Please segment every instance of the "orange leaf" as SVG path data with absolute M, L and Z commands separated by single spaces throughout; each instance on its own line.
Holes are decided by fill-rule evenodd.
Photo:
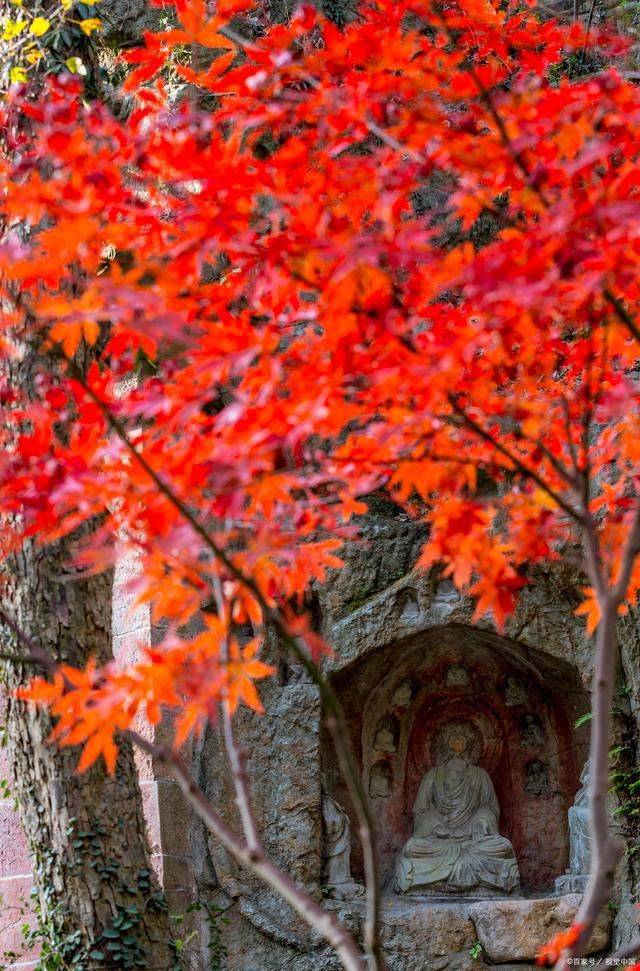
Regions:
M 588 635 L 591 636 L 595 633 L 601 618 L 601 610 L 593 589 L 590 587 L 582 590 L 585 598 L 581 604 L 575 609 L 574 613 L 579 616 L 582 615 L 586 617 L 586 630 Z

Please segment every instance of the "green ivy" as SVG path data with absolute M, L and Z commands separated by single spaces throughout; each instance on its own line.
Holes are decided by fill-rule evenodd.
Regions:
M 103 962 L 110 968 L 134 971 L 147 967 L 146 933 L 142 925 L 145 912 L 167 910 L 162 893 L 152 893 L 151 870 L 143 868 L 138 871 L 134 883 L 127 883 L 121 878 L 119 861 L 105 856 L 104 838 L 108 830 L 100 823 L 93 823 L 89 829 L 76 829 L 77 820 L 71 820 L 67 834 L 73 856 L 67 866 L 70 872 L 80 872 L 86 867 L 95 871 L 101 880 L 109 883 L 121 898 L 129 896 L 132 902 L 119 906 L 109 922 L 89 945 L 85 947 L 81 929 L 70 928 L 70 912 L 59 903 L 54 902 L 56 896 L 49 886 L 50 875 L 56 862 L 56 856 L 52 850 L 35 849 L 35 865 L 40 877 L 37 884 L 44 889 L 44 900 L 36 891 L 32 893 L 34 925 L 24 922 L 22 933 L 24 950 L 37 948 L 40 955 L 36 971 L 92 971 Z M 168 956 L 172 950 L 167 943 Z M 13 960 L 15 955 L 5 955 Z
M 208 930 L 207 955 L 207 971 L 220 971 L 224 968 L 227 955 L 227 949 L 222 938 L 222 925 L 229 923 L 229 919 L 225 916 L 225 909 L 219 907 L 210 901 L 197 899 L 188 906 L 184 914 L 172 915 L 172 920 L 179 926 L 184 922 L 187 916 L 192 913 L 203 913 Z M 172 971 L 180 971 L 186 967 L 188 945 L 194 938 L 197 932 L 193 931 L 182 937 L 175 937 L 170 943 L 173 956 Z

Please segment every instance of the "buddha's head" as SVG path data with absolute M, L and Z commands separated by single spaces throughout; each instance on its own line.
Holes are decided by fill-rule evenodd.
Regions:
M 470 722 L 457 721 L 445 723 L 436 734 L 433 745 L 433 763 L 438 764 L 443 764 L 454 758 L 462 759 L 476 765 L 481 751 L 481 740 L 477 730 Z
M 468 742 L 466 735 L 461 731 L 453 730 L 448 738 L 449 751 L 455 755 L 461 755 L 466 751 Z

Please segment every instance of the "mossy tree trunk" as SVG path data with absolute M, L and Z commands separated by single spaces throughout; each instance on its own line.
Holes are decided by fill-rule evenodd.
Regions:
M 82 775 L 75 773 L 78 749 L 60 749 L 46 741 L 52 726 L 47 714 L 13 698 L 8 691 L 6 749 L 22 824 L 35 860 L 34 875 L 43 952 L 42 968 L 167 968 L 171 966 L 169 918 L 151 865 L 139 789 L 131 748 L 122 746 L 114 777 L 109 777 L 101 762 Z M 91 656 L 104 661 L 111 655 L 111 574 L 78 579 L 69 566 L 69 544 L 64 541 L 48 547 L 37 547 L 31 542 L 11 561 L 3 594 L 4 606 L 23 631 L 57 659 L 82 667 Z M 11 663 L 5 667 L 5 680 L 9 690 L 22 683 L 30 672 Z

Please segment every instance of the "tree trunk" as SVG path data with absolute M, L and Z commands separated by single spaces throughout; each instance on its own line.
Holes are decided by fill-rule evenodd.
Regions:
M 50 950 L 62 959 L 63 968 L 170 968 L 169 923 L 164 902 L 150 864 L 140 794 L 130 745 L 123 745 L 114 778 L 110 778 L 100 762 L 82 776 L 75 773 L 78 749 L 65 749 L 46 743 L 52 722 L 47 714 L 8 695 L 6 749 L 22 823 L 35 860 L 34 875 L 44 956 Z M 56 658 L 81 667 L 90 656 L 103 661 L 111 655 L 111 574 L 76 579 L 69 568 L 69 544 L 64 540 L 52 546 L 37 547 L 31 541 L 11 562 L 3 595 L 5 608 L 21 629 Z M 33 672 L 9 663 L 4 670 L 8 688 L 14 688 Z M 13 643 L 12 650 L 20 653 L 20 645 Z

